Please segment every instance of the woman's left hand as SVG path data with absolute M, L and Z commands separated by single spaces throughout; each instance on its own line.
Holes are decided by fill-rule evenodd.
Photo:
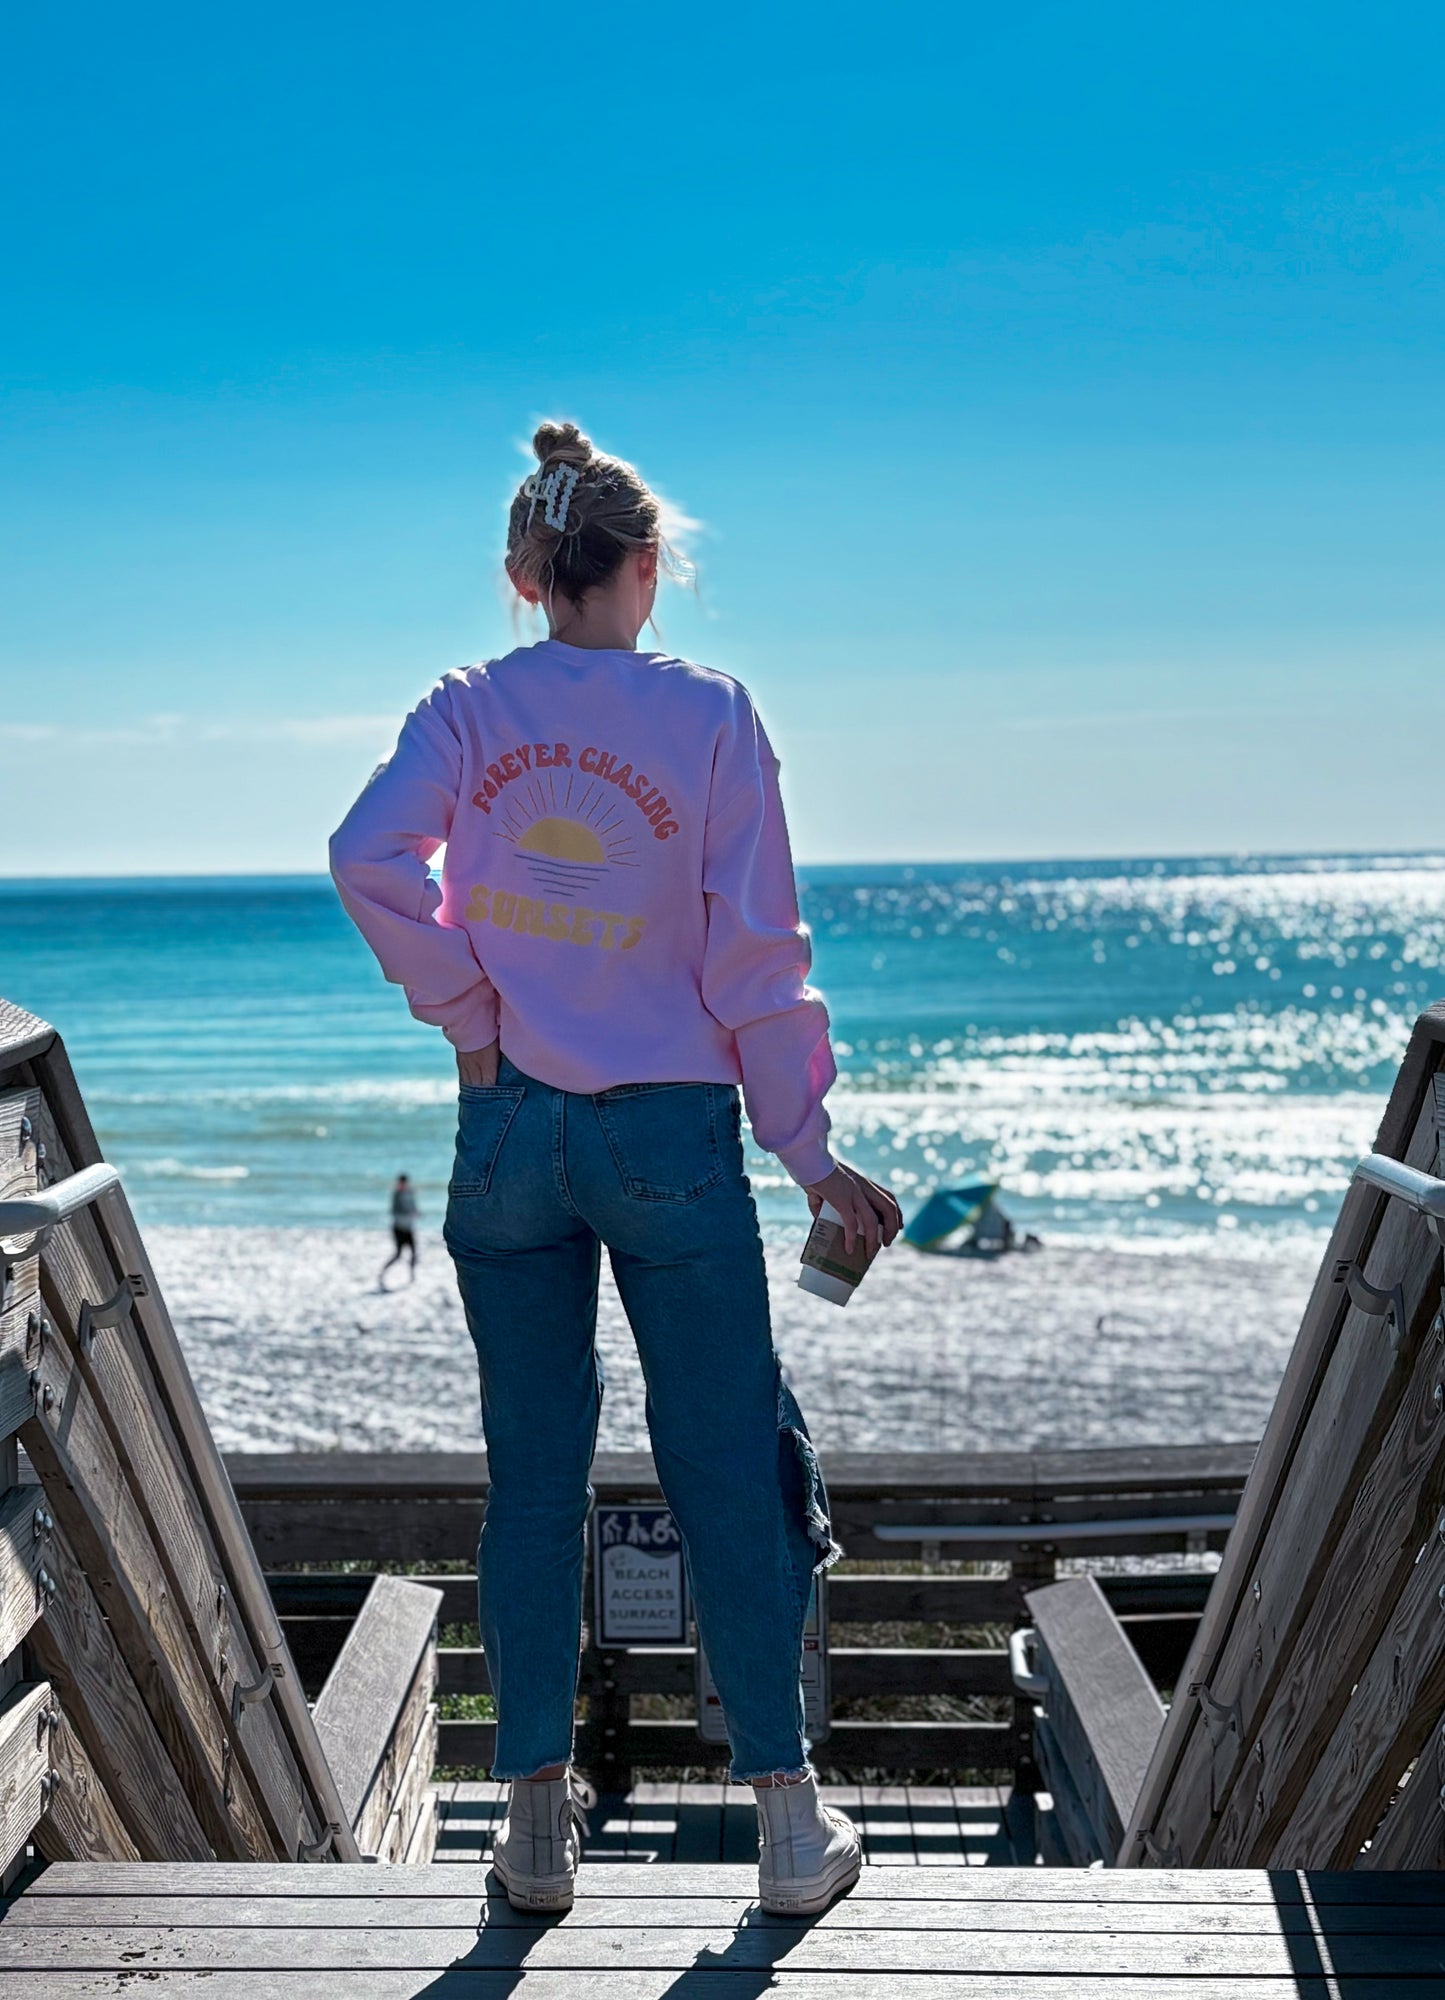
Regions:
M 863 1242 L 870 1262 L 881 1246 L 891 1244 L 904 1225 L 900 1208 L 890 1191 L 846 1163 L 836 1162 L 828 1176 L 804 1189 L 814 1219 L 826 1201 L 841 1217 L 846 1251 L 851 1254 L 858 1240 Z
M 462 1084 L 489 1087 L 495 1086 L 498 1078 L 500 1055 L 499 1041 L 495 1040 L 481 1050 L 466 1052 L 457 1049 L 456 1056 L 459 1079 Z

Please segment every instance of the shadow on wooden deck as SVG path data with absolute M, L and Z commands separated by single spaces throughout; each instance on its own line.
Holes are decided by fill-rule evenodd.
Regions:
M 1006 1788 L 937 1786 L 852 1787 L 824 1785 L 824 1797 L 849 1815 L 860 1830 L 869 1865 L 950 1866 L 1015 1865 L 1032 1861 L 1034 1852 L 1026 1800 L 1011 1800 Z M 603 1796 L 591 1814 L 586 1856 L 589 1861 L 628 1861 L 665 1864 L 753 1864 L 757 1850 L 756 1815 L 750 1788 L 719 1783 L 638 1783 L 627 1796 Z M 505 1785 L 487 1782 L 446 1784 L 437 1788 L 439 1822 L 436 1863 L 486 1861 L 505 1807 Z
M 762 1917 L 750 1867 L 637 1864 L 583 1865 L 575 1909 L 550 1922 L 512 1912 L 485 1868 L 342 1865 L 303 1871 L 280 1864 L 55 1867 L 0 1914 L 0 1992 L 9 2000 L 68 2000 L 140 1992 L 167 2000 L 476 2000 L 675 2000 L 678 1995 L 748 2000 L 772 1991 L 794 2000 L 869 2000 L 905 1991 L 911 2000 L 1285 2000 L 1424 2000 L 1445 1982 L 1445 1878 L 1438 1872 L 1407 1874 L 870 1867 L 850 1895 L 809 1924 Z

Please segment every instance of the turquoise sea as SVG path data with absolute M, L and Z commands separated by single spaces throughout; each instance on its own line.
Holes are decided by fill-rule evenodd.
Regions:
M 986 1173 L 1004 1182 L 1014 1216 L 1044 1234 L 1131 1244 L 1243 1245 L 1246 1236 L 1316 1235 L 1327 1226 L 1354 1161 L 1367 1146 L 1414 1015 L 1445 990 L 1445 855 L 810 868 L 802 873 L 803 906 L 815 940 L 815 977 L 830 1002 L 842 1077 L 833 1099 L 836 1125 L 849 1154 L 912 1200 L 937 1182 Z M 449 1160 L 453 1091 L 449 1052 L 383 981 L 322 878 L 0 882 L 0 993 L 55 1023 L 65 1035 L 107 1153 L 120 1164 L 143 1223 L 374 1226 L 398 1169 L 419 1181 L 424 1219 L 439 1221 Z M 760 1155 L 753 1161 L 766 1225 L 776 1235 L 799 1225 L 801 1202 Z

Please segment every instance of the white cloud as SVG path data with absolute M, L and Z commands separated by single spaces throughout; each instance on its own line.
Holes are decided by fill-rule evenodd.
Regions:
M 95 726 L 54 723 L 0 721 L 0 741 L 32 748 L 52 744 L 66 749 L 181 746 L 201 744 L 288 744 L 305 747 L 354 745 L 380 752 L 395 740 L 399 721 L 395 714 L 336 714 L 311 717 L 231 717 L 207 718 L 165 713 L 142 717 L 133 722 Z

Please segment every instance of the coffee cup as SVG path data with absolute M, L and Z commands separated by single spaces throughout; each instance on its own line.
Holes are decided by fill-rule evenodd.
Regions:
M 798 1282 L 801 1289 L 840 1305 L 847 1305 L 872 1262 L 862 1232 L 857 1233 L 852 1251 L 845 1248 L 845 1235 L 842 1216 L 829 1204 L 824 1203 L 815 1218 L 804 1246 Z

